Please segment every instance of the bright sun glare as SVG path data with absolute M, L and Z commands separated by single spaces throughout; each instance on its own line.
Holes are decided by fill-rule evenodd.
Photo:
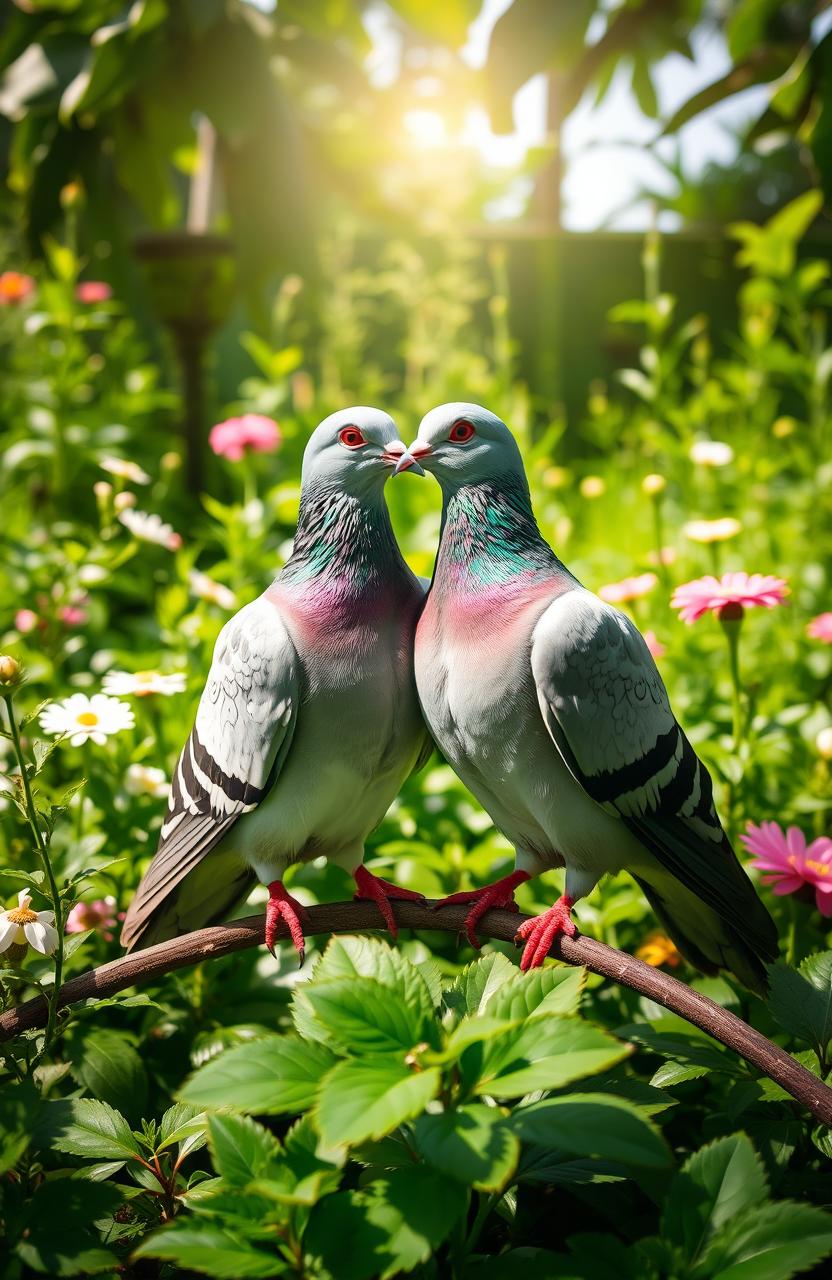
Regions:
M 436 147 L 446 143 L 448 136 L 448 132 L 445 120 L 438 112 L 421 108 L 407 111 L 402 118 L 406 130 L 417 144 L 424 147 Z

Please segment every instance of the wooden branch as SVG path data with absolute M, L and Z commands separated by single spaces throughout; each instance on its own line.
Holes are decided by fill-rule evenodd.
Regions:
M 730 1012 L 669 975 L 625 953 L 580 934 L 558 939 L 550 953 L 557 959 L 586 969 L 620 983 L 668 1008 L 739 1055 L 777 1083 L 824 1125 L 832 1126 L 832 1090 L 779 1047 Z M 62 985 L 60 1007 L 93 997 L 101 997 L 159 978 L 173 970 L 264 943 L 264 916 L 255 916 L 203 929 L 125 956 L 73 978 Z M 380 927 L 378 908 L 371 902 L 355 901 L 310 906 L 303 933 L 313 935 L 372 930 Z M 393 902 L 394 917 L 401 928 L 461 933 L 467 909 L 463 904 L 432 910 L 422 903 Z M 40 996 L 0 1015 L 0 1042 L 23 1031 L 46 1025 L 46 1001 Z M 525 917 L 505 910 L 491 910 L 477 927 L 481 937 L 510 942 Z

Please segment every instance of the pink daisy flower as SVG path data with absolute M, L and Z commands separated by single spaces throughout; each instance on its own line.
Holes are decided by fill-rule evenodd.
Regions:
M 825 612 L 812 619 L 807 626 L 806 631 L 809 636 L 822 642 L 828 644 L 832 644 L 832 612 Z
M 740 837 L 747 850 L 755 855 L 751 865 L 767 873 L 763 878 L 764 883 L 771 885 L 775 894 L 779 896 L 792 894 L 807 886 L 814 889 L 817 908 L 825 916 L 832 916 L 832 839 L 820 836 L 807 846 L 806 837 L 800 829 L 792 826 L 784 833 L 778 823 L 764 821 L 759 826 L 749 822 L 747 832 Z
M 599 588 L 598 595 L 605 601 L 612 604 L 624 603 L 643 597 L 655 589 L 658 579 L 654 573 L 649 572 L 643 574 L 626 578 L 618 582 L 607 584 Z
M 771 608 L 780 604 L 789 590 L 788 584 L 783 580 L 772 575 L 748 574 L 742 571 L 725 573 L 721 579 L 708 575 L 677 587 L 672 598 L 671 606 L 679 609 L 681 619 L 687 623 L 692 623 L 711 610 L 719 617 L 727 607 L 733 606 L 732 613 L 734 617 L 741 617 L 744 609 L 757 606 Z
M 112 929 L 116 926 L 116 902 L 114 897 L 107 897 L 102 899 L 76 903 L 68 915 L 65 928 L 66 933 L 75 933 L 93 929 L 99 931 L 107 942 L 113 939 Z
M 85 281 L 79 283 L 75 290 L 75 298 L 83 304 L 93 304 L 105 302 L 112 297 L 112 288 L 104 281 Z
M 209 435 L 209 444 L 216 455 L 223 456 L 232 461 L 240 461 L 247 450 L 269 453 L 276 451 L 282 442 L 282 435 L 278 424 L 270 418 L 257 414 L 247 414 L 240 417 L 231 418 L 214 426 Z

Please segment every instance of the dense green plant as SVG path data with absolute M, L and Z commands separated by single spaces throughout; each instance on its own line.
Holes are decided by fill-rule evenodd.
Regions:
M 808 841 L 829 834 L 832 648 L 806 625 L 829 608 L 829 292 L 826 263 L 797 262 L 797 245 L 817 206 L 809 195 L 764 226 L 735 228 L 746 276 L 737 332 L 712 336 L 703 320 L 682 321 L 661 280 L 661 242 L 645 245 L 646 296 L 617 307 L 610 323 L 637 336 L 638 358 L 609 385 L 594 384 L 579 422 L 548 414 L 516 379 L 503 253 L 393 243 L 371 272 L 346 230 L 329 246 L 332 309 L 317 345 L 308 339 L 302 282 L 290 278 L 277 298 L 271 335 L 243 336 L 255 366 L 228 412 L 254 410 L 279 419 L 280 450 L 234 463 L 211 457 L 207 491 L 196 505 L 183 495 L 174 427 L 176 407 L 117 298 L 83 302 L 71 223 L 17 300 L 2 306 L 0 648 L 24 668 L 2 687 L 15 713 L 22 767 L 4 704 L 0 740 L 0 889 L 6 910 L 25 887 L 35 910 L 69 922 L 59 974 L 50 955 L 2 956 L 2 1002 L 8 1007 L 77 973 L 118 954 L 117 922 L 154 847 L 175 755 L 188 730 L 217 632 L 232 610 L 257 595 L 284 560 L 296 517 L 301 449 L 316 420 L 344 401 L 385 403 L 409 439 L 421 414 L 439 400 L 471 395 L 501 413 L 518 434 L 543 532 L 590 588 L 656 575 L 625 606 L 664 649 L 658 660 L 680 717 L 715 776 L 719 806 L 736 838 L 750 821 L 799 826 Z M 371 941 L 339 940 L 297 974 L 292 956 L 244 952 L 157 980 L 141 992 L 75 1007 L 2 1047 L 3 1275 L 71 1275 L 157 1267 L 225 1274 L 504 1276 L 529 1263 L 544 1276 L 777 1277 L 808 1269 L 829 1251 L 830 1139 L 778 1087 L 676 1016 L 616 985 L 554 966 L 520 979 L 511 946 L 491 944 L 477 963 L 453 938 L 421 929 L 394 950 Z M 627 875 L 604 882 L 577 911 L 585 932 L 664 965 L 783 1045 L 823 1079 L 830 1067 L 830 954 L 820 870 L 800 893 L 764 894 L 784 941 L 766 1005 L 722 978 L 701 978 L 681 964 Z M 478 884 L 510 869 L 512 852 L 449 769 L 437 759 L 408 783 L 369 844 L 371 865 L 433 898 Z M 668 606 L 673 587 L 707 573 L 741 569 L 781 575 L 792 587 L 788 605 L 749 614 L 742 626 L 736 686 L 723 630 L 712 617 L 686 627 Z M 118 726 L 99 743 L 54 736 L 42 705 L 96 694 L 115 672 L 167 676 L 158 692 L 119 695 Z M 438 532 L 438 491 L 406 475 L 387 488 L 396 528 L 413 568 L 429 574 Z M 352 887 L 338 869 L 315 863 L 291 870 L 291 890 L 308 903 L 346 898 Z M 559 876 L 519 889 L 522 910 L 547 906 Z M 689 521 L 734 520 L 723 541 L 697 542 Z M 693 462 L 701 445 L 718 445 L 724 466 Z M 168 530 L 135 522 L 137 511 L 161 517 Z

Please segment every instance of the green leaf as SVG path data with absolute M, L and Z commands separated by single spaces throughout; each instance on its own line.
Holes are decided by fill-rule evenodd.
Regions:
M 749 1139 L 742 1132 L 718 1140 L 700 1149 L 687 1160 L 672 1182 L 663 1213 L 662 1234 L 668 1241 L 679 1246 L 690 1259 L 695 1258 L 709 1238 L 736 1214 L 767 1199 L 768 1189 L 763 1167 Z
M 240 1239 L 239 1235 L 204 1222 L 176 1222 L 144 1240 L 135 1251 L 135 1256 L 160 1258 L 168 1261 L 185 1270 L 196 1270 L 217 1280 L 246 1280 L 250 1277 L 271 1277 L 288 1273 L 289 1268 L 274 1251 L 267 1252 L 257 1249 Z
M 444 994 L 444 1001 L 448 1007 L 462 1014 L 473 1014 L 481 1011 L 498 989 L 518 974 L 517 968 L 499 952 L 493 952 L 476 960 L 465 967 Z
M 114 1160 L 134 1157 L 140 1154 L 140 1149 L 124 1116 L 106 1103 L 90 1099 L 63 1099 L 45 1103 L 41 1121 L 36 1124 L 33 1136 L 40 1146 L 53 1148 L 64 1153 L 102 1160 Z
M 474 1092 L 500 1098 L 517 1097 L 533 1091 L 557 1089 L 575 1080 L 607 1069 L 623 1060 L 630 1051 L 629 1047 L 598 1028 L 574 1017 L 549 1017 L 528 1020 L 519 1031 L 512 1031 L 484 1046 Z M 478 1046 L 466 1051 L 465 1058 L 478 1052 Z M 470 1066 L 463 1060 L 467 1074 Z
M 208 1122 L 209 1143 L 217 1172 L 229 1186 L 242 1188 L 255 1179 L 268 1176 L 280 1156 L 281 1149 L 278 1141 L 262 1126 L 246 1116 L 210 1115 Z
M 206 1114 L 188 1104 L 180 1102 L 168 1108 L 162 1116 L 155 1151 L 161 1151 L 170 1146 L 180 1144 L 180 1156 L 191 1154 L 206 1144 L 207 1138 Z
M 586 970 L 582 968 L 562 966 L 551 964 L 524 973 L 515 971 L 515 975 L 488 998 L 483 1012 L 492 1017 L 518 1021 L 527 1017 L 548 1014 L 573 1014 L 577 1012 L 586 981 Z
M 318 1126 L 325 1143 L 332 1146 L 353 1144 L 384 1136 L 404 1121 L 418 1115 L 438 1092 L 441 1081 L 439 1070 L 433 1067 L 423 1071 L 413 1071 L 403 1063 L 390 1058 L 365 1059 L 343 1061 L 327 1075 L 321 1085 L 316 1113 Z
M 780 961 L 769 968 L 769 1007 L 776 1020 L 786 1031 L 811 1045 L 822 1059 L 832 1034 L 832 951 L 826 951 L 809 957 L 796 971 Z
M 325 1198 L 313 1210 L 304 1238 L 311 1273 L 325 1280 L 368 1280 L 372 1277 L 386 1278 L 400 1273 L 409 1274 L 436 1251 L 465 1212 L 467 1201 L 465 1189 L 458 1183 L 443 1177 L 433 1169 L 413 1166 L 407 1169 L 396 1169 L 373 1181 L 365 1190 L 341 1192 Z
M 347 1053 L 370 1054 L 409 1051 L 424 1040 L 427 1030 L 425 1015 L 418 1007 L 414 1008 L 403 996 L 372 978 L 343 978 L 319 983 L 312 981 L 307 989 L 306 996 L 314 1014 L 336 1049 Z
M 658 1129 L 637 1108 L 622 1100 L 602 1094 L 572 1094 L 562 1097 L 549 1099 L 515 1110 L 510 1118 L 510 1126 L 523 1140 L 576 1155 L 595 1157 L 648 1168 L 667 1167 L 672 1161 L 671 1154 Z
M 336 1060 L 329 1050 L 317 1044 L 304 1042 L 292 1035 L 267 1037 L 240 1045 L 211 1060 L 194 1074 L 181 1091 L 181 1099 L 197 1106 L 213 1108 L 232 1106 L 235 1110 L 247 1113 L 277 1114 L 305 1110 L 314 1101 L 320 1081 Z
M 26 1204 L 26 1222 L 16 1252 L 27 1266 L 50 1277 L 74 1276 L 115 1270 L 118 1259 L 111 1250 L 102 1246 L 95 1225 L 96 1219 L 110 1217 L 122 1201 L 121 1190 L 112 1184 L 62 1178 L 41 1183 Z
M 436 1114 L 425 1114 L 419 1117 L 415 1126 L 416 1143 L 423 1157 L 437 1169 L 455 1179 L 481 1190 L 498 1191 L 505 1186 L 516 1168 L 521 1146 L 499 1109 L 476 1103 Z
M 122 1102 L 134 1121 L 140 1117 L 147 1100 L 148 1087 L 147 1076 L 141 1058 L 126 1035 L 116 1030 L 103 1028 L 88 1030 L 72 1042 L 71 1067 L 73 1078 L 94 1096 L 113 1107 Z
M 41 1108 L 40 1096 L 30 1079 L 21 1083 L 6 1083 L 0 1092 L 0 1175 L 13 1168 L 28 1146 L 32 1130 Z
M 727 1223 L 710 1243 L 697 1267 L 690 1272 L 692 1280 L 785 1280 L 812 1267 L 832 1252 L 832 1215 L 819 1208 L 798 1202 L 781 1201 L 774 1203 L 756 1205 Z
M 314 971 L 312 984 L 342 978 L 372 978 L 395 992 L 412 1007 L 421 1011 L 426 1018 L 432 1018 L 434 1005 L 427 982 L 421 971 L 400 952 L 382 940 L 361 936 L 342 935 L 332 938 Z

